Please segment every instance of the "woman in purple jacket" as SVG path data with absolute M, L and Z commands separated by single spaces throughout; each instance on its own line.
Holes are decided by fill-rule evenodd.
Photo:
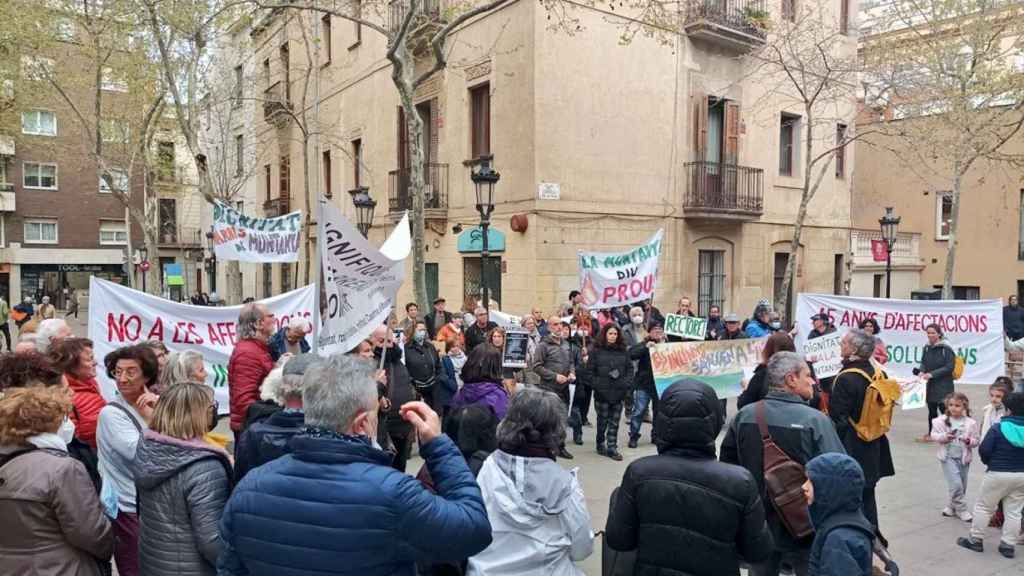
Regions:
M 499 349 L 489 346 L 477 346 L 470 354 L 461 372 L 463 386 L 452 400 L 451 408 L 453 412 L 458 407 L 475 404 L 485 405 L 492 409 L 499 420 L 503 419 L 507 411 L 508 399 L 508 393 L 502 383 L 502 354 Z

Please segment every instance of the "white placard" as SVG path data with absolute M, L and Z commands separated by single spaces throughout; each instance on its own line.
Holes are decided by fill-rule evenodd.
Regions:
M 279 262 L 297 262 L 300 244 L 301 230 L 301 212 L 297 211 L 275 218 L 260 218 L 248 217 L 223 203 L 217 201 L 213 207 L 213 234 L 214 250 L 218 260 L 235 260 L 260 263 Z
M 807 361 L 813 363 L 815 376 L 820 379 L 835 376 L 842 368 L 841 342 L 843 334 L 836 332 L 805 341 L 803 345 L 804 354 Z
M 591 310 L 607 309 L 634 303 L 653 298 L 655 292 L 659 258 L 662 249 L 663 229 L 659 229 L 646 243 L 625 252 L 609 253 L 589 252 L 579 251 L 578 258 L 579 289 L 582 295 L 584 305 Z
M 321 321 L 321 328 L 317 343 L 317 353 L 324 355 L 348 352 L 386 321 L 405 276 L 405 260 L 411 249 L 411 239 L 407 213 L 402 219 L 381 248 L 377 249 L 343 216 L 337 206 L 321 196 L 318 241 L 318 249 L 321 259 L 326 305 Z
M 227 370 L 228 362 L 237 340 L 237 320 L 242 306 L 220 307 L 205 307 L 179 303 L 160 298 L 94 277 L 90 277 L 88 335 L 94 344 L 94 352 L 100 367 L 96 372 L 102 395 L 109 401 L 114 398 L 115 386 L 102 368 L 104 357 L 117 348 L 153 340 L 160 340 L 173 352 L 192 350 L 203 354 L 208 384 L 214 389 L 221 413 L 229 412 Z M 316 291 L 312 285 L 261 301 L 274 313 L 279 327 L 295 316 L 313 319 Z

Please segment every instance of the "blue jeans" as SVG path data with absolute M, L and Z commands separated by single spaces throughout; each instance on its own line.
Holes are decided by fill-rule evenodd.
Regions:
M 647 391 L 639 388 L 634 391 L 634 406 L 632 415 L 629 424 L 629 437 L 632 439 L 639 439 L 640 435 L 640 431 L 643 419 L 643 414 L 648 405 L 651 404 L 652 421 L 657 412 L 658 402 L 658 396 Z M 652 425 L 652 440 L 654 434 Z

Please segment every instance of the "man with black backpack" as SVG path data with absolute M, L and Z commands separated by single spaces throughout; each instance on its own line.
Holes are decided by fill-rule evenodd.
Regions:
M 813 536 L 806 504 L 802 497 L 802 485 L 807 480 L 802 468 L 811 459 L 821 454 L 832 452 L 843 453 L 844 449 L 828 416 L 808 406 L 807 401 L 813 397 L 813 380 L 807 363 L 795 352 L 776 352 L 768 362 L 766 372 L 769 391 L 764 400 L 745 406 L 733 419 L 721 448 L 720 461 L 740 465 L 749 471 L 757 482 L 765 508 L 767 521 L 775 542 L 775 551 L 767 561 L 751 566 L 749 574 L 753 576 L 777 576 L 783 563 L 790 565 L 798 576 L 805 576 L 808 572 L 808 560 Z
M 875 338 L 859 329 L 849 330 L 842 340 L 841 349 L 843 368 L 834 380 L 829 409 L 829 414 L 848 455 L 859 463 L 864 473 L 864 485 L 862 498 L 864 515 L 873 526 L 883 546 L 888 544 L 878 531 L 878 517 L 875 490 L 877 482 L 882 478 L 894 475 L 894 467 L 888 439 L 883 429 L 870 430 L 858 425 L 865 410 L 865 402 L 876 375 L 876 368 L 870 360 L 874 351 Z M 878 401 L 877 395 L 872 393 L 871 398 Z

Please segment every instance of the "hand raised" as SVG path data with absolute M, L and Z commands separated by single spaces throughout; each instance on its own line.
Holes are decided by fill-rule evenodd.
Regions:
M 437 414 L 425 403 L 421 401 L 414 401 L 403 404 L 400 409 L 400 413 L 403 419 L 410 423 L 418 433 L 420 444 L 426 444 L 438 437 L 441 433 L 441 424 L 440 419 Z

